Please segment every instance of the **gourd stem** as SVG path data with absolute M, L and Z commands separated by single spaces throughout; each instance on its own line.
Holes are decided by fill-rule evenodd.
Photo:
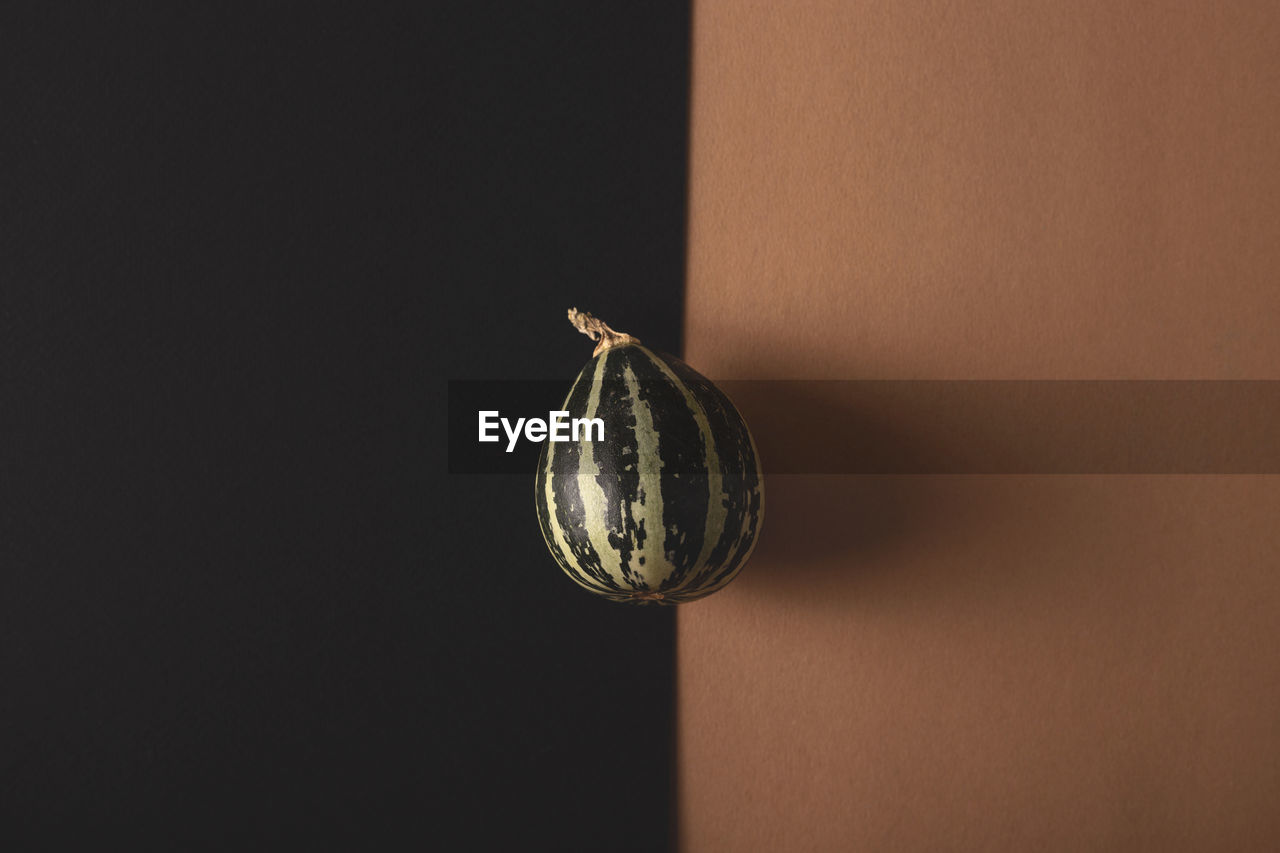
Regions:
M 567 313 L 569 320 L 578 331 L 598 342 L 593 354 L 595 356 L 611 348 L 624 345 L 641 343 L 638 339 L 628 334 L 617 332 L 611 328 L 605 323 L 589 313 L 581 311 L 575 308 L 570 308 Z

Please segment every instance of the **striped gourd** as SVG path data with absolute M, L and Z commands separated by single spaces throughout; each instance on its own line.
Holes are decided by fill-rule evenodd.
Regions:
M 675 357 L 649 350 L 633 337 L 616 332 L 589 314 L 570 310 L 570 321 L 599 343 L 591 360 L 582 370 L 561 407 L 572 417 L 603 421 L 603 440 L 590 441 L 585 430 L 573 441 L 544 443 L 535 482 L 537 513 L 544 540 L 555 559 L 572 579 L 593 592 L 618 601 L 678 603 L 704 597 L 728 584 L 748 560 L 760 530 L 764 506 L 764 490 L 757 450 L 744 420 L 728 398 L 707 379 Z

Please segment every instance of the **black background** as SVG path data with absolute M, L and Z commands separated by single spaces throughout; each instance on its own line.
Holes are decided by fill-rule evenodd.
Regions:
M 53 847 L 67 839 L 173 849 L 280 845 L 469 848 L 662 849 L 672 823 L 672 612 L 599 602 L 564 578 L 543 548 L 533 512 L 532 477 L 447 475 L 445 401 L 448 379 L 573 379 L 592 347 L 563 318 L 570 305 L 592 310 L 665 351 L 680 352 L 689 30 L 687 3 L 468 4 L 335 4 L 5 5 L 0 15 L 4 118 L 0 128 L 0 381 L 0 835 Z

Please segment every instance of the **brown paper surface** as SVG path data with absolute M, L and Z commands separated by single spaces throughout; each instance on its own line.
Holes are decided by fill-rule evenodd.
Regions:
M 714 379 L 1279 379 L 1280 362 L 1280 4 L 1261 2 L 1112 3 L 736 2 L 697 0 L 694 35 L 687 361 Z M 1280 476 L 1254 475 L 772 476 L 758 553 L 730 588 L 679 612 L 679 838 L 685 851 L 1280 849 Z M 760 453 L 813 439 L 800 422 L 781 418 Z M 914 440 L 929 445 L 931 424 L 894 422 Z

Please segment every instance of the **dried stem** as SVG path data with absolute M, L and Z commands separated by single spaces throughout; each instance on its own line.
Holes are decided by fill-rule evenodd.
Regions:
M 587 312 L 582 312 L 575 308 L 571 308 L 567 311 L 569 320 L 577 330 L 598 342 L 593 354 L 595 356 L 613 347 L 631 344 L 640 344 L 639 340 L 631 335 L 614 331 L 605 323 Z

